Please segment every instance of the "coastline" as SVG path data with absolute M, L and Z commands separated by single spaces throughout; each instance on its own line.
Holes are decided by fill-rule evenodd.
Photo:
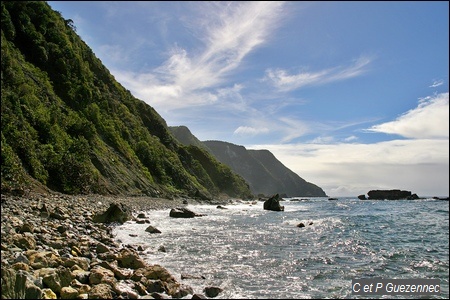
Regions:
M 23 196 L 1 195 L 1 237 L 2 298 L 67 298 L 77 299 L 106 298 L 138 299 L 165 298 L 180 298 L 192 294 L 192 298 L 207 298 L 202 294 L 194 294 L 192 288 L 180 282 L 162 266 L 148 264 L 140 257 L 139 252 L 133 245 L 121 245 L 115 241 L 111 233 L 114 224 L 98 223 L 93 222 L 93 217 L 106 211 L 112 203 L 123 204 L 130 209 L 134 220 L 138 214 L 150 210 L 168 209 L 185 206 L 185 203 L 212 204 L 226 203 L 226 200 L 202 201 L 194 199 L 171 199 L 146 197 L 49 194 L 30 193 Z

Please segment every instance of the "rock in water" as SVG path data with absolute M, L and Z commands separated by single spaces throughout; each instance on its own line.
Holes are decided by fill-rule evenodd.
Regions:
M 284 206 L 281 206 L 279 203 L 280 199 L 279 194 L 276 194 L 264 202 L 264 206 L 262 207 L 266 210 L 279 211 L 284 211 Z
M 192 218 L 194 217 L 203 216 L 202 214 L 198 214 L 186 208 L 178 207 L 170 210 L 169 216 L 175 218 Z

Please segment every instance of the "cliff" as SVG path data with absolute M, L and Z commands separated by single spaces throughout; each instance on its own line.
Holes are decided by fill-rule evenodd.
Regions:
M 27 189 L 50 190 L 71 194 L 84 194 L 88 193 L 125 195 L 144 195 L 160 197 L 183 195 L 207 199 L 225 193 L 230 196 L 246 198 L 252 195 L 245 180 L 220 163 L 204 149 L 180 144 L 170 132 L 164 119 L 150 106 L 135 97 L 115 80 L 108 70 L 76 33 L 72 20 L 66 20 L 45 2 L 2 2 L 1 29 L 1 102 L 1 186 L 2 192 L 22 192 Z

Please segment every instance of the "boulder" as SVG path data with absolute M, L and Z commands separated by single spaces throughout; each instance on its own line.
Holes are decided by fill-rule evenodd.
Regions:
M 98 223 L 108 223 L 117 222 L 122 224 L 129 220 L 131 220 L 133 217 L 130 209 L 123 204 L 121 203 L 117 204 L 115 203 L 111 203 L 109 209 L 108 207 L 107 211 L 101 214 L 96 214 L 93 218 L 93 222 Z
M 359 194 L 358 199 L 363 200 L 367 200 L 366 196 L 363 194 L 361 195 L 360 196 Z
M 219 293 L 223 291 L 224 290 L 218 287 L 210 286 L 209 287 L 205 287 L 203 291 L 205 292 L 206 296 L 212 298 L 216 297 Z
M 200 216 L 204 216 L 202 214 L 198 214 L 186 208 L 178 207 L 170 210 L 169 216 L 175 218 L 191 218 Z
M 265 210 L 280 211 L 284 211 L 284 206 L 281 206 L 279 202 L 280 201 L 280 197 L 279 194 L 276 194 L 264 202 L 263 207 Z
M 35 281 L 32 275 L 25 271 L 21 270 L 17 271 L 13 269 L 5 269 L 4 270 L 2 266 L 1 279 L 1 299 L 41 299 L 43 294 L 41 288 L 35 285 Z
M 146 232 L 153 233 L 161 233 L 161 231 L 153 226 L 149 225 L 151 226 L 148 226 L 145 230 Z

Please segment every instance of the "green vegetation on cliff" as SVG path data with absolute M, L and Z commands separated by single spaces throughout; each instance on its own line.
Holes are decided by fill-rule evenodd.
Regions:
M 90 193 L 162 196 L 181 195 L 205 198 L 224 193 L 230 196 L 247 198 L 252 195 L 244 179 L 216 160 L 203 149 L 184 146 L 174 139 L 162 117 L 151 107 L 135 97 L 119 84 L 87 45 L 77 35 L 72 21 L 64 19 L 45 2 L 34 1 L 26 2 L 1 2 L 1 168 L 2 192 L 40 187 L 71 194 Z

